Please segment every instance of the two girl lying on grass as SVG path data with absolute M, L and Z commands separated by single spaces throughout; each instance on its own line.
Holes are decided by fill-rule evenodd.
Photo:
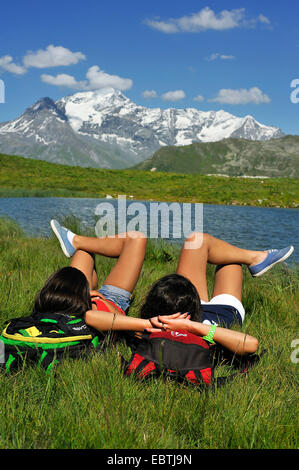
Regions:
M 139 232 L 129 232 L 111 237 L 89 237 L 77 235 L 59 224 L 56 220 L 51 220 L 51 227 L 58 239 L 65 255 L 72 260 L 69 266 L 58 270 L 48 279 L 36 298 L 33 313 L 65 313 L 84 316 L 87 325 L 101 331 L 135 331 L 184 330 L 203 337 L 207 337 L 233 353 L 243 355 L 256 352 L 258 345 L 258 340 L 252 336 L 230 329 L 235 322 L 241 326 L 246 315 L 242 302 L 242 265 L 246 265 L 252 276 L 257 277 L 263 274 L 277 263 L 286 260 L 293 252 L 292 246 L 280 250 L 258 251 L 247 250 L 239 248 L 205 233 L 194 232 L 186 239 L 181 251 L 176 272 L 159 279 L 149 291 L 141 308 L 139 318 L 127 316 L 132 294 L 139 277 L 146 251 L 147 241 L 145 235 Z M 95 254 L 118 259 L 102 286 L 98 290 L 98 280 L 95 268 Z M 208 262 L 216 266 L 212 299 L 208 295 L 206 270 Z

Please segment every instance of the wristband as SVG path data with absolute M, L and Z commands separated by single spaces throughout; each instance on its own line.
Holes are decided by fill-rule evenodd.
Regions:
M 213 342 L 214 333 L 215 335 L 216 325 L 212 325 L 207 335 L 202 338 L 209 342 L 213 344 L 215 344 L 214 340 Z

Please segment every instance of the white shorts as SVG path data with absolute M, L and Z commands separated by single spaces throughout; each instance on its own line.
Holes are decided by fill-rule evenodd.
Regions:
M 228 318 L 223 318 L 228 327 L 231 323 L 227 316 L 227 310 L 225 306 L 231 307 L 237 311 L 236 313 L 239 314 L 239 323 L 243 323 L 245 316 L 245 310 L 243 305 L 240 300 L 233 296 L 229 294 L 221 294 L 214 297 L 208 302 L 201 300 L 201 304 L 204 306 L 215 306 L 215 313 L 217 312 L 219 316 L 227 317 Z M 211 323 L 210 318 L 209 320 L 210 315 L 206 311 L 206 320 L 203 320 L 203 323 Z M 209 307 L 203 307 L 204 312 Z M 220 308 L 223 306 L 225 308 Z M 213 310 L 214 312 L 214 307 Z

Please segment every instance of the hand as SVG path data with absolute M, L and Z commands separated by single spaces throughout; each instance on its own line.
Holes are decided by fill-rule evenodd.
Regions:
M 190 320 L 190 316 L 187 312 L 183 313 L 179 312 L 171 315 L 158 316 L 150 318 L 149 320 L 153 328 L 148 328 L 145 330 L 151 333 L 164 331 L 168 329 L 183 329 L 178 326 L 175 328 L 167 328 L 167 324 L 165 324 L 169 321 L 175 323 L 181 320 Z
M 163 330 L 183 330 L 190 331 L 190 326 L 191 328 L 192 322 L 190 321 L 190 317 L 191 316 L 186 313 L 175 318 L 172 317 L 174 316 L 158 316 L 158 322 L 163 325 Z

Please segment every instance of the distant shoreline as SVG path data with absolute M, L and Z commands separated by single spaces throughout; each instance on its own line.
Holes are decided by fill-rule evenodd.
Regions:
M 57 191 L 52 194 L 46 190 L 44 194 L 39 190 L 28 191 L 22 190 L 16 190 L 16 192 L 20 194 L 14 194 L 9 191 L 7 195 L 3 194 L 0 187 L 0 199 L 11 198 L 35 198 L 33 197 L 42 198 L 64 198 L 101 199 L 101 200 L 105 199 L 108 201 L 112 199 L 116 200 L 118 196 L 112 197 L 97 196 L 93 194 L 88 194 L 84 193 L 80 194 L 77 193 L 72 195 L 68 194 L 64 195 L 64 194 L 57 195 Z M 288 206 L 253 204 L 249 203 L 235 202 L 228 203 L 224 202 L 208 202 L 197 200 L 192 200 L 192 201 L 180 199 L 181 200 L 166 198 L 168 199 L 146 198 L 132 198 L 130 199 L 127 195 L 127 201 L 143 201 L 152 202 L 150 201 L 172 203 L 176 202 L 183 203 L 201 203 L 207 205 L 223 205 L 228 206 L 251 207 L 263 208 L 282 209 L 299 209 L 299 204 L 296 206 Z
M 78 167 L 51 163 L 44 161 L 15 156 L 0 154 L 0 198 L 9 197 L 55 197 L 78 198 L 93 198 L 104 199 L 108 197 L 116 198 L 120 195 L 127 195 L 127 199 L 137 200 L 169 202 L 182 202 L 210 204 L 281 208 L 299 208 L 299 186 L 297 178 L 267 178 L 212 176 L 197 174 L 171 173 L 165 172 L 137 170 L 119 170 Z

